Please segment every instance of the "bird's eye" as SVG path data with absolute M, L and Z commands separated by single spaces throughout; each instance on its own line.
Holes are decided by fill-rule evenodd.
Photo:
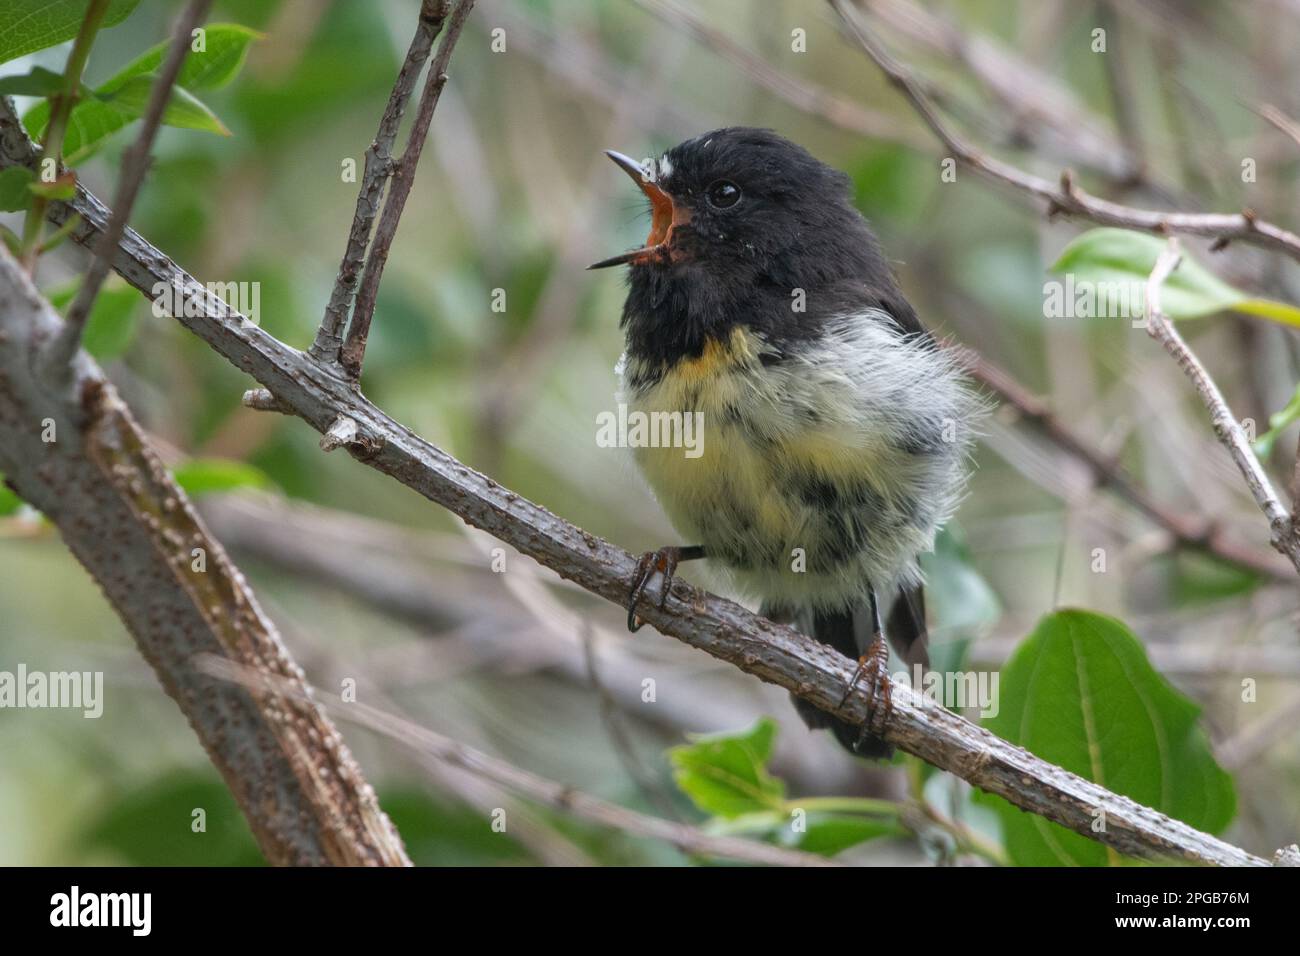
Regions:
M 706 194 L 709 204 L 717 208 L 727 208 L 736 204 L 741 197 L 741 192 L 738 186 L 728 180 L 719 180 L 711 184 L 708 188 Z

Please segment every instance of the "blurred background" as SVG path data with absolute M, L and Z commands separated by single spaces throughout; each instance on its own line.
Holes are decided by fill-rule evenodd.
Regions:
M 586 273 L 586 264 L 642 242 L 649 217 L 604 148 L 644 157 L 719 125 L 770 126 L 847 173 L 924 323 L 997 367 L 1096 453 L 1093 467 L 1004 400 L 979 447 L 969 496 L 929 567 L 935 652 L 948 666 L 995 670 L 1053 607 L 1077 606 L 1120 617 L 1141 638 L 1156 669 L 1199 705 L 1216 757 L 1237 783 L 1237 815 L 1225 838 L 1265 856 L 1300 831 L 1300 651 L 1295 574 L 1267 546 L 1267 528 L 1181 373 L 1145 333 L 1115 319 L 1045 318 L 1047 268 L 1089 224 L 1045 217 L 1041 204 L 961 170 L 945 182 L 939 145 L 819 0 L 480 0 L 460 41 L 381 289 L 362 386 L 369 399 L 434 443 L 569 520 L 636 553 L 678 540 L 623 450 L 596 446 L 596 415 L 613 408 L 623 284 L 617 270 Z M 771 767 L 793 796 L 932 797 L 993 843 L 997 826 L 946 774 L 926 775 L 910 760 L 868 767 L 802 727 L 784 693 L 649 630 L 628 636 L 620 609 L 593 599 L 513 552 L 494 573 L 493 541 L 344 454 L 325 455 L 303 422 L 241 406 L 249 380 L 115 279 L 103 296 L 116 310 L 100 359 L 142 423 L 158 439 L 316 686 L 332 691 L 350 677 L 364 699 L 537 773 L 646 812 L 699 822 L 664 753 L 693 734 L 745 730 L 766 714 L 779 724 Z M 1066 166 L 1094 193 L 1140 206 L 1232 212 L 1246 206 L 1294 230 L 1300 141 L 1284 119 L 1300 115 L 1300 8 L 1291 0 L 1129 3 L 864 1 L 862 21 L 918 75 L 952 122 L 982 148 L 1054 180 Z M 340 175 L 345 159 L 361 164 L 415 24 L 416 0 L 218 0 L 211 18 L 260 30 L 235 81 L 203 96 L 232 135 L 163 128 L 132 225 L 201 280 L 259 282 L 262 327 L 298 348 L 311 343 L 342 253 L 358 187 Z M 106 707 L 99 721 L 68 711 L 0 711 L 0 864 L 258 863 L 261 857 L 215 771 L 91 580 L 40 517 L 14 504 L 0 521 L 0 669 L 105 671 Z M 418 863 L 684 863 L 675 849 L 573 821 L 346 723 L 341 727 Z M 1295 331 L 1257 318 L 1223 312 L 1182 326 L 1240 416 L 1261 424 L 1289 403 L 1298 379 Z M 1300 299 L 1295 262 L 1237 244 L 1216 253 L 1191 240 L 1189 254 L 1250 296 Z M 86 71 L 91 86 L 166 35 L 177 5 L 145 0 L 125 24 L 102 33 Z M 847 849 L 852 862 L 927 863 L 953 855 L 917 827 Z M 108 200 L 129 132 L 78 167 L 83 183 Z M 67 246 L 41 260 L 41 286 L 54 291 L 84 266 L 85 252 Z M 1297 441 L 1289 426 L 1266 458 L 1278 487 L 1287 488 Z M 1104 479 L 1119 464 L 1161 518 Z M 68 45 L 13 63 L 62 68 Z M 190 833 L 190 808 L 208 809 L 207 838 Z M 498 806 L 512 819 L 506 835 L 487 825 Z M 1242 678 L 1258 681 L 1258 701 L 1241 703 Z M 1204 529 L 1218 529 L 1218 555 L 1197 542 Z M 687 565 L 683 577 L 712 585 L 706 571 Z M 1107 54 L 1093 52 L 1097 28 L 1106 30 Z

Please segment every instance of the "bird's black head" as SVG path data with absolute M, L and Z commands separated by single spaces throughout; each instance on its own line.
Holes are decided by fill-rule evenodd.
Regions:
M 734 127 L 712 131 L 677 145 L 646 166 L 616 152 L 608 155 L 636 181 L 651 203 L 652 223 L 646 246 L 595 264 L 592 268 L 630 264 L 630 290 L 623 316 L 632 352 L 665 359 L 698 354 L 710 337 L 722 338 L 738 323 L 754 327 L 770 340 L 814 333 L 811 326 L 861 289 L 896 290 L 893 277 L 866 222 L 851 203 L 849 178 L 770 130 Z

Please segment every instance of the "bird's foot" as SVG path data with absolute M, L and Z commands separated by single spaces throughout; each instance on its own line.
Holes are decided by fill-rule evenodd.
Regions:
M 629 598 L 627 625 L 629 631 L 635 633 L 644 624 L 637 615 L 636 610 L 650 583 L 656 574 L 663 575 L 657 606 L 662 610 L 671 588 L 679 561 L 696 555 L 684 556 L 684 552 L 698 550 L 694 548 L 671 546 L 645 552 L 639 559 Z
M 842 708 L 861 682 L 866 681 L 865 686 L 868 704 L 868 713 L 856 745 L 859 748 L 868 736 L 882 737 L 891 713 L 892 704 L 890 679 L 888 671 L 889 655 L 888 647 L 882 634 L 877 633 L 864 654 L 860 657 L 849 686 L 839 704 Z

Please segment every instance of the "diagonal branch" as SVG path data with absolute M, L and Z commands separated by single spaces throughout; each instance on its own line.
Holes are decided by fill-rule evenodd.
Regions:
M 1078 216 L 1100 224 L 1127 228 L 1161 235 L 1182 234 L 1212 238 L 1222 244 L 1234 239 L 1286 254 L 1300 262 L 1300 236 L 1260 218 L 1250 209 L 1236 214 L 1179 212 L 1143 209 L 1101 199 L 1077 187 L 1069 170 L 1063 171 L 1059 184 L 1032 174 L 986 154 L 968 143 L 948 126 L 911 72 L 894 58 L 876 41 L 846 0 L 828 0 L 868 56 L 877 64 L 892 85 L 899 89 L 956 161 L 991 180 L 997 181 L 1047 201 L 1048 215 Z
M 207 530 L 102 371 L 80 351 L 67 369 L 70 388 L 53 389 L 35 359 L 42 345 L 60 328 L 60 320 L 7 251 L 0 247 L 0 460 L 6 482 L 58 527 L 71 551 L 95 578 L 169 695 L 176 700 L 244 813 L 267 860 L 273 864 L 403 865 L 408 862 L 400 840 L 335 728 L 316 705 L 303 698 L 289 704 L 205 677 L 192 666 L 197 654 L 214 655 L 303 687 L 302 675 L 239 572 Z
M 975 353 L 962 349 L 962 360 L 970 375 L 999 396 L 1054 443 L 1088 468 L 1097 486 L 1108 488 L 1135 508 L 1168 534 L 1181 546 L 1200 550 L 1254 572 L 1290 582 L 1294 582 L 1294 573 L 1289 564 L 1265 549 L 1238 542 L 1213 520 L 1184 514 L 1158 500 L 1134 480 L 1118 461 L 1104 454 L 1054 414 L 1046 403 L 1002 369 Z
M 775 866 L 814 867 L 837 867 L 845 864 L 804 851 L 788 849 L 738 837 L 710 834 L 696 827 L 640 813 L 538 775 L 385 710 L 357 701 L 338 709 L 339 716 L 388 737 L 441 763 L 466 771 L 566 814 L 639 837 L 661 840 L 684 853 Z M 198 666 L 215 677 L 284 697 L 288 700 L 303 699 L 306 689 L 267 675 L 240 668 L 221 658 L 208 658 Z
M 1147 331 L 1175 360 L 1190 380 L 1209 412 L 1216 436 L 1228 451 L 1270 526 L 1272 545 L 1300 570 L 1300 535 L 1266 475 L 1240 424 L 1232 413 L 1213 379 L 1176 330 L 1172 321 L 1161 311 L 1160 298 L 1161 286 L 1182 260 L 1177 238 L 1171 238 L 1167 247 L 1160 255 L 1150 275 L 1146 290 Z
M 320 432 L 345 432 L 349 453 L 597 595 L 625 607 L 637 558 L 586 532 L 471 469 L 396 422 L 361 396 L 348 380 L 274 338 L 233 311 L 213 306 L 196 280 L 129 228 L 120 246 L 114 265 L 127 282 L 148 293 L 159 283 L 183 293 L 177 320 L 273 393 L 282 408 L 302 418 Z M 896 746 L 1017 805 L 1129 855 L 1223 865 L 1265 865 L 1262 859 L 1050 764 L 919 696 L 902 684 L 893 685 L 893 708 L 884 736 Z M 658 630 L 761 679 L 787 689 L 841 719 L 860 722 L 867 717 L 867 702 L 861 693 L 849 694 L 853 663 L 810 638 L 679 580 L 674 583 L 661 609 L 652 602 L 637 612 Z M 80 243 L 94 243 L 110 215 L 96 198 L 78 186 L 77 198 L 50 209 L 57 223 L 76 213 L 82 220 L 70 235 Z M 13 117 L 0 113 L 0 165 L 30 162 L 32 147 Z M 1106 832 L 1093 832 L 1094 810 L 1105 810 Z

